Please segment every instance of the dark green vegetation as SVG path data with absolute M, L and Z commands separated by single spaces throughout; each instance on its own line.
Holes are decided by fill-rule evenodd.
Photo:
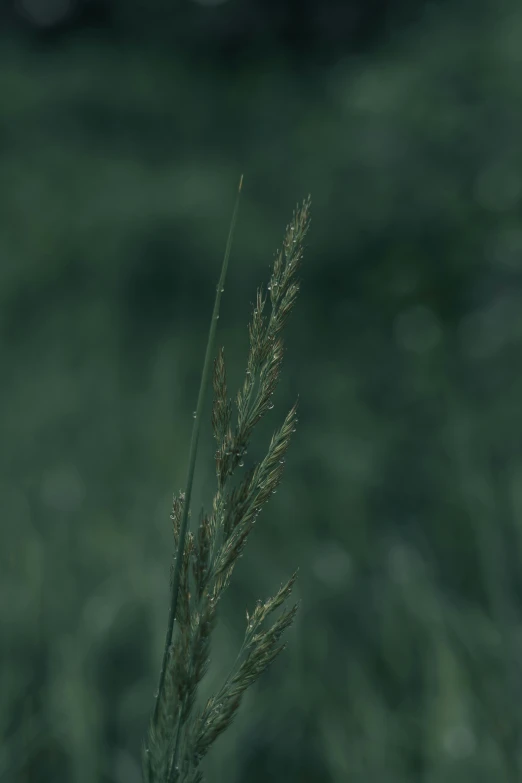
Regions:
M 227 677 L 202 708 L 195 709 L 198 690 L 211 662 L 211 640 L 222 598 L 263 507 L 277 490 L 283 474 L 286 454 L 297 425 L 297 404 L 292 406 L 279 429 L 273 434 L 265 457 L 243 471 L 254 428 L 274 408 L 273 397 L 277 387 L 284 353 L 283 330 L 299 293 L 297 274 L 303 254 L 303 244 L 309 225 L 309 200 L 296 209 L 275 259 L 268 285 L 257 289 L 256 301 L 248 327 L 249 347 L 244 379 L 233 401 L 229 394 L 223 346 L 212 361 L 217 326 L 240 197 L 241 178 L 212 313 L 190 443 L 185 491 L 174 496 L 172 514 L 175 553 L 171 573 L 171 595 L 163 657 L 153 711 L 143 751 L 143 773 L 147 783 L 203 783 L 201 763 L 218 737 L 233 723 L 245 694 L 284 649 L 280 639 L 295 619 L 298 603 L 282 612 L 268 629 L 265 621 L 290 597 L 298 572 L 270 599 L 257 601 L 253 613 L 247 612 L 244 639 Z M 210 507 L 201 513 L 196 532 L 190 529 L 190 508 L 199 436 L 212 363 L 212 428 L 215 441 L 216 490 Z
M 379 51 L 297 73 L 283 58 L 231 72 L 186 62 L 174 54 L 141 52 L 77 37 L 42 51 L 4 42 L 0 56 L 1 219 L 0 244 L 0 511 L 2 544 L 0 558 L 0 780 L 10 783 L 136 783 L 141 779 L 139 753 L 161 660 L 172 543 L 169 517 L 172 494 L 182 485 L 204 345 L 234 188 L 241 170 L 246 182 L 218 343 L 227 345 L 231 389 L 237 388 L 248 347 L 245 329 L 256 284 L 266 277 L 283 226 L 296 200 L 312 192 L 314 210 L 299 305 L 287 330 L 288 349 L 273 413 L 283 415 L 300 393 L 300 419 L 285 477 L 252 535 L 252 543 L 237 567 L 215 634 L 213 666 L 203 684 L 210 694 L 219 688 L 244 634 L 244 611 L 300 566 L 297 594 L 303 600 L 287 650 L 253 689 L 242 708 L 242 722 L 223 735 L 204 764 L 209 780 L 231 783 L 353 783 L 515 783 L 521 734 L 522 452 L 522 144 L 522 20 L 518 3 L 499 2 L 491 15 L 442 10 Z M 212 496 L 214 443 L 203 437 L 193 500 L 194 521 Z M 275 422 L 264 425 L 253 460 L 263 455 Z

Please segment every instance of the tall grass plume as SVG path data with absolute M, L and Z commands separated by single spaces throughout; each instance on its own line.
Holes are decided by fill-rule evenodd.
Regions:
M 157 693 L 143 752 L 143 772 L 146 783 L 200 783 L 204 780 L 200 764 L 214 742 L 230 725 L 238 711 L 244 693 L 260 676 L 284 648 L 283 633 L 293 622 L 299 605 L 284 609 L 268 628 L 263 625 L 290 596 L 297 577 L 295 572 L 272 598 L 258 602 L 252 613 L 247 612 L 244 639 L 230 673 L 219 690 L 201 708 L 195 709 L 198 687 L 208 668 L 212 633 L 216 623 L 218 606 L 259 514 L 281 481 L 285 458 L 297 420 L 297 403 L 292 406 L 279 429 L 273 434 L 265 457 L 250 468 L 234 487 L 232 481 L 241 467 L 255 426 L 273 406 L 272 398 L 278 382 L 283 356 L 282 332 L 300 289 L 296 276 L 303 253 L 303 243 L 309 224 L 310 199 L 305 200 L 295 211 L 285 233 L 282 247 L 276 254 L 267 290 L 258 289 L 249 329 L 249 350 L 244 380 L 233 403 L 228 395 L 224 349 L 220 348 L 213 363 L 213 401 L 211 423 L 216 444 L 215 461 L 217 485 L 211 509 L 202 514 L 196 533 L 190 531 L 190 504 L 201 418 L 208 385 L 221 296 L 223 292 L 242 186 L 241 178 L 231 223 L 211 320 L 189 453 L 186 489 L 174 496 L 171 517 L 174 537 L 175 555 L 171 573 L 171 595 L 164 651 Z

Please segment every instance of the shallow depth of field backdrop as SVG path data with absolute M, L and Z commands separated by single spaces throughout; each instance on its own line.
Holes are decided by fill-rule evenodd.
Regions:
M 203 697 L 220 687 L 242 640 L 246 609 L 273 593 L 298 565 L 302 608 L 284 653 L 244 701 L 239 720 L 220 739 L 204 764 L 209 783 L 515 783 L 522 775 L 522 15 L 518 0 L 431 2 L 369 0 L 206 0 L 20 0 L 1 5 L 0 28 L 0 782 L 7 783 L 139 783 L 140 748 L 156 687 L 167 615 L 171 494 L 184 486 L 190 432 L 213 297 L 239 175 L 246 180 L 217 339 L 226 346 L 231 393 L 237 388 L 246 362 L 247 325 L 257 284 L 267 281 L 271 261 L 296 202 L 312 193 L 312 225 L 302 272 L 302 293 L 286 334 L 287 355 L 274 406 L 247 455 L 256 460 L 299 393 L 300 414 L 282 485 L 257 524 L 222 607 Z M 209 399 L 193 500 L 193 519 L 212 496 L 214 485 Z

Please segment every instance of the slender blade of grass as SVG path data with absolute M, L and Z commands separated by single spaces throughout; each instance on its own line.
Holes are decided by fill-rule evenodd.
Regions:
M 155 703 L 152 724 L 156 723 L 158 715 L 158 708 L 164 688 L 168 657 L 175 623 L 182 565 L 188 524 L 188 519 L 199 437 L 201 419 L 208 385 L 219 312 L 221 296 L 224 286 L 230 255 L 242 188 L 243 180 L 243 175 L 241 175 L 227 240 L 219 281 L 217 287 L 213 311 L 209 331 L 199 390 L 195 417 L 191 437 L 185 494 L 185 499 L 180 527 L 178 548 L 173 576 L 167 629 L 161 669 L 158 687 L 155 698 Z

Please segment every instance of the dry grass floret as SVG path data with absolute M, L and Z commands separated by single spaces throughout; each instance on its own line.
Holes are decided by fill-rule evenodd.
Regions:
M 215 455 L 217 486 L 210 513 L 202 515 L 196 535 L 187 530 L 191 519 L 189 509 L 201 415 L 209 376 L 210 362 L 241 189 L 240 184 L 215 300 L 191 441 L 186 491 L 175 496 L 171 515 L 176 555 L 171 576 L 171 600 L 164 654 L 155 706 L 144 749 L 144 776 L 147 783 L 197 783 L 204 780 L 199 765 L 214 741 L 230 724 L 238 710 L 244 691 L 258 678 L 285 647 L 280 641 L 282 634 L 292 623 L 297 611 L 297 604 L 284 611 L 267 631 L 261 628 L 264 621 L 289 598 L 296 579 L 296 572 L 272 599 L 258 603 L 251 616 L 248 612 L 245 637 L 231 672 L 220 689 L 198 713 L 194 709 L 198 686 L 208 668 L 211 636 L 216 620 L 218 604 L 261 510 L 281 480 L 286 452 L 296 425 L 297 404 L 292 407 L 279 430 L 273 435 L 266 456 L 249 470 L 236 487 L 231 487 L 231 480 L 243 462 L 253 429 L 273 404 L 272 397 L 277 385 L 283 357 L 283 342 L 281 333 L 297 297 L 299 285 L 295 278 L 303 250 L 303 242 L 309 223 L 309 198 L 296 210 L 286 230 L 282 248 L 276 255 L 267 295 L 258 290 L 249 332 L 250 344 L 244 383 L 236 396 L 237 422 L 232 430 L 232 402 L 228 397 L 224 353 L 221 347 L 214 362 L 212 425 L 217 447 Z M 264 314 L 269 294 L 271 313 Z M 179 630 L 173 643 L 174 620 Z

